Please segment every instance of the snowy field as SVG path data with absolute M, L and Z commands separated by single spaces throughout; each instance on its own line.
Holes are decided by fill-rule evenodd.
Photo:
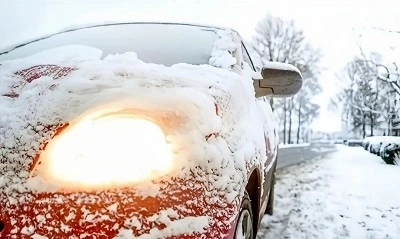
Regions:
M 369 238 L 400 238 L 400 167 L 386 165 L 380 158 L 365 151 L 360 147 L 353 148 L 340 145 L 337 152 L 322 159 L 311 160 L 302 164 L 283 169 L 277 172 L 276 201 L 274 216 L 264 216 L 257 239 L 272 238 L 354 238 L 358 239 Z

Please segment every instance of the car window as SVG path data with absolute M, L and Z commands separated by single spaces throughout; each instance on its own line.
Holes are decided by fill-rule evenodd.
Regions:
M 209 64 L 212 49 L 217 36 L 214 28 L 187 25 L 173 24 L 142 24 L 117 24 L 97 26 L 62 32 L 30 43 L 16 48 L 4 54 L 0 54 L 0 61 L 7 60 L 11 60 L 28 57 L 33 54 L 59 47 L 77 45 L 90 47 L 99 49 L 103 52 L 102 57 L 112 54 L 120 54 L 128 52 L 135 52 L 140 59 L 147 63 L 154 63 L 169 66 L 179 63 L 184 63 L 196 65 L 205 64 Z
M 252 61 L 250 56 L 243 42 L 242 43 L 242 48 L 243 56 L 243 60 L 249 64 L 249 65 L 253 70 L 254 72 L 255 70 L 255 68 Z

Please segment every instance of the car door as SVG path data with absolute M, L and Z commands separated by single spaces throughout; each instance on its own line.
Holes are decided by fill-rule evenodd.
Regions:
M 277 139 L 276 124 L 275 119 L 270 103 L 270 97 L 262 97 L 256 99 L 258 106 L 264 117 L 264 134 L 266 150 L 266 160 L 264 165 L 264 183 L 261 198 L 261 211 L 266 208 L 268 200 L 267 200 L 272 181 L 271 178 L 275 170 L 276 161 L 277 145 L 278 140 Z M 250 56 L 245 46 L 242 41 L 243 61 L 248 64 L 255 73 L 256 70 Z

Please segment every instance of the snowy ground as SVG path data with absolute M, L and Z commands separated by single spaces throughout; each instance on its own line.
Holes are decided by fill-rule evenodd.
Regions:
M 380 158 L 365 151 L 360 147 L 355 148 L 343 146 L 337 146 L 339 150 L 323 159 L 311 160 L 305 163 L 280 170 L 277 174 L 275 209 L 274 216 L 264 216 L 257 239 L 272 238 L 361 238 L 400 238 L 400 167 L 393 166 L 384 164 Z

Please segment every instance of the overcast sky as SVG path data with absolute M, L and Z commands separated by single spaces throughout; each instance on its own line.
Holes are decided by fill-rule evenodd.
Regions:
M 322 63 L 325 69 L 321 77 L 321 81 L 324 91 L 315 99 L 322 107 L 321 116 L 313 125 L 314 130 L 333 131 L 340 129 L 339 114 L 327 111 L 328 101 L 334 96 L 339 83 L 335 76 L 352 57 L 358 53 L 357 41 L 360 33 L 364 34 L 361 41 L 364 46 L 384 52 L 392 46 L 400 45 L 400 39 L 376 30 L 372 30 L 373 26 L 388 29 L 400 29 L 400 1 L 381 0 L 377 1 L 351 1 L 295 0 L 291 1 L 247 0 L 192 0 L 148 0 L 144 1 L 124 0 L 105 1 L 81 0 L 0 0 L 0 49 L 28 39 L 33 39 L 41 35 L 56 32 L 71 25 L 77 25 L 108 21 L 176 21 L 229 26 L 238 30 L 246 38 L 250 39 L 256 23 L 268 13 L 287 19 L 293 19 L 299 28 L 303 29 L 310 42 L 316 47 L 320 48 L 324 56 Z

